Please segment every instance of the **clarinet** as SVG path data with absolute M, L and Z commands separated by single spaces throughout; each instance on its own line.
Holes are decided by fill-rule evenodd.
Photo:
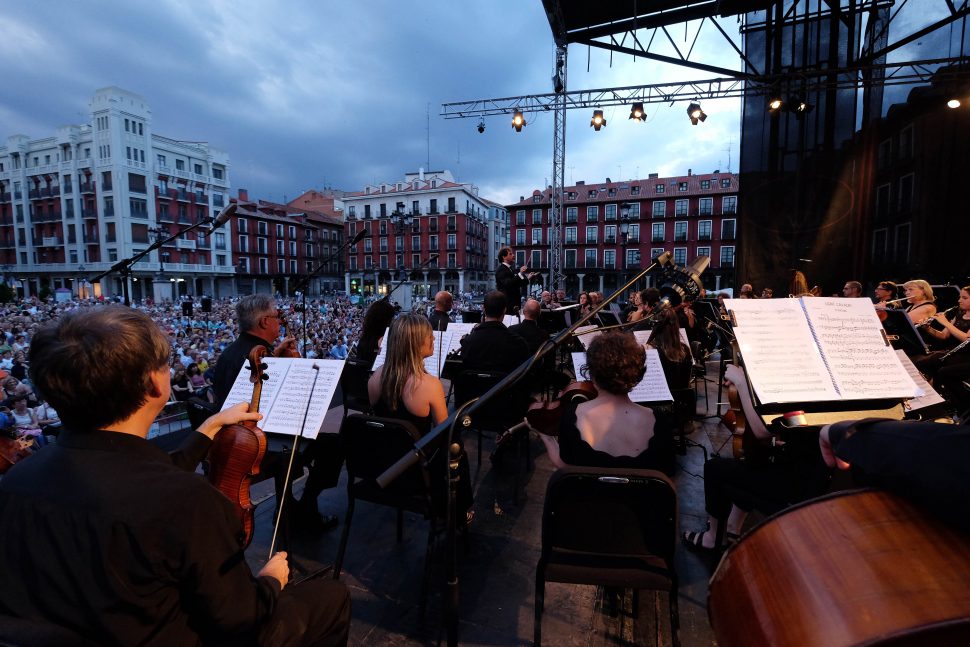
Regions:
M 958 352 L 967 346 L 970 341 L 970 335 L 968 338 L 944 354 L 940 359 L 941 362 L 945 361 L 948 357 Z

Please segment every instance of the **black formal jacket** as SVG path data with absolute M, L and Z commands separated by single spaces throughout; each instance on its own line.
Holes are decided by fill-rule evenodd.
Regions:
M 487 321 L 480 324 L 469 334 L 461 340 L 463 370 L 494 371 L 508 373 L 529 358 L 529 346 L 523 338 L 509 330 L 502 322 Z
M 0 613 L 18 617 L 40 619 L 66 628 L 100 645 L 151 645 L 250 644 L 263 623 L 270 618 L 281 587 L 273 578 L 252 576 L 240 544 L 242 527 L 228 499 L 197 475 L 176 466 L 162 450 L 142 438 L 124 433 L 100 431 L 78 432 L 68 429 L 59 436 L 58 443 L 13 466 L 0 483 Z
M 509 331 L 518 335 L 526 340 L 530 354 L 534 354 L 543 343 L 548 340 L 550 335 L 545 331 L 540 328 L 535 320 L 522 319 L 521 323 L 508 327 Z
M 500 262 L 495 274 L 496 284 L 496 288 L 506 296 L 508 302 L 507 307 L 508 314 L 515 314 L 521 305 L 522 287 L 528 285 L 528 279 L 518 276 L 520 275 L 503 263 Z
M 440 331 L 446 331 L 450 322 L 448 314 L 440 311 L 434 310 L 428 318 L 432 326 L 433 330 Z

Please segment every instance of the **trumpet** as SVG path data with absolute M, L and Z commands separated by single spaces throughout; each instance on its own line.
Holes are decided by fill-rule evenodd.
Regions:
M 934 317 L 930 317 L 920 322 L 915 324 L 914 327 L 918 329 L 922 327 L 926 326 L 936 321 L 935 315 Z M 949 308 L 938 314 L 948 315 L 952 311 L 957 310 L 959 306 L 954 306 Z

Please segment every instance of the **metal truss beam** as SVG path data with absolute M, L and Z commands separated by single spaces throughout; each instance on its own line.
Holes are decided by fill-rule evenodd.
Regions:
M 778 86 L 793 87 L 808 92 L 836 89 L 862 88 L 874 83 L 885 86 L 928 83 L 932 80 L 943 81 L 970 77 L 970 72 L 965 68 L 946 70 L 945 66 L 968 62 L 964 59 L 953 57 L 839 69 L 799 70 L 797 74 L 766 77 L 752 77 L 746 81 L 734 78 L 718 78 L 702 80 L 564 92 L 467 101 L 442 104 L 441 116 L 447 119 L 510 115 L 517 110 L 525 112 L 555 111 L 557 99 L 561 96 L 565 109 L 585 109 L 623 105 L 637 101 L 647 104 L 655 104 L 698 99 L 713 100 L 772 94 Z M 882 71 L 885 77 L 874 81 L 863 72 Z

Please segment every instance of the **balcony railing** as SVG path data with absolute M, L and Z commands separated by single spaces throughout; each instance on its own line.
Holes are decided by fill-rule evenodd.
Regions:
M 720 267 L 723 268 L 733 268 L 735 263 L 733 259 L 729 260 L 725 260 L 723 258 L 720 262 Z
M 99 237 L 97 233 L 88 233 L 86 232 L 82 234 L 82 241 L 87 244 L 95 244 L 99 242 Z
M 707 241 L 711 240 L 711 235 L 709 234 L 699 234 L 698 236 L 698 240 L 701 241 Z
M 8 249 L 15 247 L 15 242 L 13 238 L 7 238 L 5 239 L 0 239 L 0 248 Z
M 28 198 L 32 200 L 34 199 L 38 199 L 42 196 L 40 196 L 40 191 L 36 189 L 30 189 L 28 192 Z
M 604 243 L 607 244 L 615 244 L 616 242 L 616 237 L 614 236 L 606 236 L 604 239 Z
M 651 242 L 654 243 L 661 243 L 665 241 L 665 237 L 663 236 L 659 236 L 655 235 L 651 237 Z
M 80 191 L 82 194 L 93 193 L 95 192 L 94 184 L 90 182 L 82 182 L 79 186 Z M 106 188 L 106 190 L 110 189 L 110 183 Z
M 721 240 L 734 240 L 736 236 L 734 232 L 730 232 L 728 233 L 722 233 L 721 238 Z
M 10 202 L 11 198 L 11 194 L 8 192 L 3 192 L 5 193 L 0 193 L 0 203 L 5 203 Z
M 674 242 L 686 242 L 687 240 L 687 235 L 685 234 L 675 234 L 674 238 Z

